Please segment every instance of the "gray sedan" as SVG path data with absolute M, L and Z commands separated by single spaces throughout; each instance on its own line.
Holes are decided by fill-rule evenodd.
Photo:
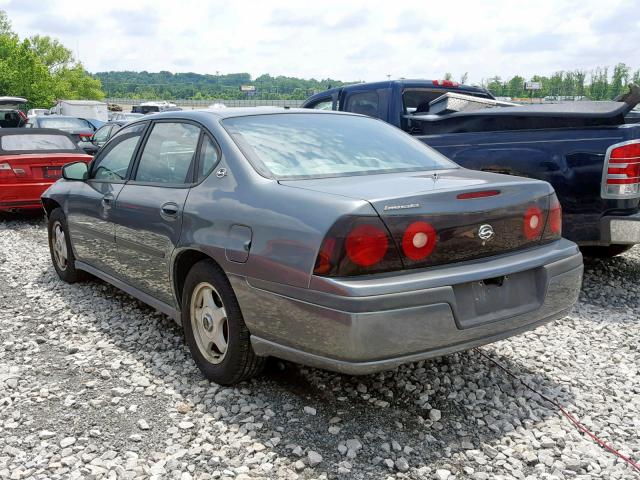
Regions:
M 222 384 L 232 384 L 257 374 L 268 356 L 353 374 L 373 372 L 499 340 L 564 316 L 577 299 L 582 277 L 582 258 L 575 244 L 561 238 L 561 210 L 552 188 L 545 182 L 463 169 L 407 134 L 376 119 L 355 115 L 320 111 L 256 108 L 160 113 L 124 126 L 101 150 L 88 168 L 84 163 L 66 165 L 61 179 L 47 190 L 41 199 L 48 216 L 50 251 L 55 269 L 62 280 L 73 283 L 88 271 L 181 322 L 195 362 L 207 378 Z

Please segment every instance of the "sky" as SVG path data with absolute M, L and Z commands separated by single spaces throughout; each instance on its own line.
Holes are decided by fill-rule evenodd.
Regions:
M 331 78 L 346 81 L 372 81 L 390 78 L 442 78 L 447 71 L 457 80 L 468 71 L 468 83 L 478 83 L 497 74 L 505 79 L 518 74 L 528 78 L 535 74 L 549 75 L 558 70 L 591 69 L 623 62 L 635 69 L 640 68 L 640 0 L 535 0 L 451 1 L 405 0 L 401 2 L 348 0 L 311 2 L 296 0 L 269 1 L 119 0 L 98 3 L 72 0 L 0 0 L 0 8 L 6 11 L 20 37 L 41 34 L 57 38 L 75 52 L 89 72 L 116 70 L 190 72 L 219 74 L 249 72 L 254 78 L 262 73 L 320 79 Z

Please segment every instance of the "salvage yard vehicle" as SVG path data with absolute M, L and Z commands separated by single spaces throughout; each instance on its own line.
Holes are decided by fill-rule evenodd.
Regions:
M 68 133 L 77 144 L 81 147 L 85 146 L 88 148 L 82 148 L 86 153 L 91 154 L 95 153 L 95 149 L 90 143 L 96 128 L 92 122 L 86 119 L 60 115 L 53 115 L 39 116 L 32 118 L 26 126 L 32 128 L 46 128 L 57 129 Z
M 346 373 L 363 374 L 500 340 L 564 316 L 578 298 L 583 270 L 581 253 L 573 242 L 561 238 L 561 209 L 551 186 L 547 182 L 464 169 L 412 137 L 383 122 L 360 115 L 294 109 L 262 108 L 157 113 L 124 126 L 99 152 L 89 168 L 83 162 L 65 166 L 62 179 L 43 193 L 42 202 L 48 217 L 49 242 L 54 269 L 63 281 L 74 282 L 87 271 L 180 321 L 195 362 L 208 379 L 229 385 L 257 374 L 268 355 Z
M 304 108 L 337 110 L 366 114 L 383 120 L 404 130 L 466 168 L 540 179 L 552 183 L 563 209 L 564 236 L 580 245 L 585 253 L 596 256 L 609 257 L 622 253 L 640 242 L 640 123 L 633 124 L 633 115 L 628 113 L 640 100 L 640 90 L 636 87 L 617 102 L 575 102 L 559 104 L 516 106 L 500 106 L 487 90 L 449 81 L 400 80 L 350 85 L 332 89 L 313 95 L 302 104 Z M 470 104 L 494 103 L 493 108 L 471 109 L 459 111 L 450 108 L 457 98 L 440 98 L 449 92 L 477 100 Z
M 2 96 L 0 99 L 0 128 L 16 128 L 23 127 L 26 123 L 28 119 L 26 115 L 19 109 L 20 105 L 27 103 L 27 99 L 19 97 Z
M 68 134 L 57 130 L 14 128 L 12 129 L 0 129 L 0 212 L 17 211 L 42 208 L 40 197 L 43 192 L 60 177 L 63 165 L 72 162 L 88 162 L 92 158 L 79 149 Z

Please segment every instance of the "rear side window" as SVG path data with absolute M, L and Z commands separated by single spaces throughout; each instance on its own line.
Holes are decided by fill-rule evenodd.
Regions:
M 366 91 L 368 92 L 353 93 L 347 98 L 345 110 L 351 112 L 378 118 L 379 97 L 377 91 Z
M 220 156 L 220 152 L 217 146 L 210 138 L 211 137 L 205 135 L 201 148 L 198 171 L 197 180 L 199 182 L 208 176 L 218 162 Z
M 7 135 L 2 137 L 1 142 L 1 150 L 6 151 L 25 151 L 48 150 L 75 150 L 76 146 L 69 138 L 63 135 L 47 134 L 39 134 L 31 135 Z
M 171 184 L 186 184 L 192 182 L 192 166 L 200 135 L 200 128 L 191 124 L 176 122 L 165 122 L 155 124 L 149 136 L 140 159 L 135 178 L 139 182 L 145 182 Z

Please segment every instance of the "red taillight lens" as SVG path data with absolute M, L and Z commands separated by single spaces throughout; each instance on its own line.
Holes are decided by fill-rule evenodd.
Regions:
M 314 274 L 325 276 L 348 276 L 397 270 L 402 270 L 402 264 L 394 243 L 380 217 L 365 217 L 348 216 L 342 218 L 330 229 L 322 243 L 316 259 Z
M 11 178 L 15 177 L 15 174 L 10 164 L 6 163 L 0 163 L 0 178 Z
M 359 225 L 352 230 L 347 236 L 345 245 L 348 258 L 356 265 L 364 267 L 369 267 L 380 262 L 385 255 L 389 245 L 386 230 L 370 225 Z
M 530 206 L 526 211 L 524 217 L 523 226 L 523 230 L 525 237 L 529 240 L 533 240 L 538 239 L 542 231 L 544 218 L 541 210 L 536 206 Z
M 640 142 L 635 141 L 624 144 L 614 145 L 608 153 L 605 163 L 605 174 L 603 179 L 602 198 L 623 198 L 640 196 Z
M 557 197 L 553 196 L 551 200 L 550 208 L 549 212 L 548 223 L 551 233 L 556 234 L 560 236 L 562 232 L 562 209 Z
M 408 226 L 402 238 L 402 250 L 405 255 L 412 260 L 416 261 L 425 259 L 431 254 L 435 246 L 437 237 L 436 231 L 431 224 L 421 221 L 417 221 Z

